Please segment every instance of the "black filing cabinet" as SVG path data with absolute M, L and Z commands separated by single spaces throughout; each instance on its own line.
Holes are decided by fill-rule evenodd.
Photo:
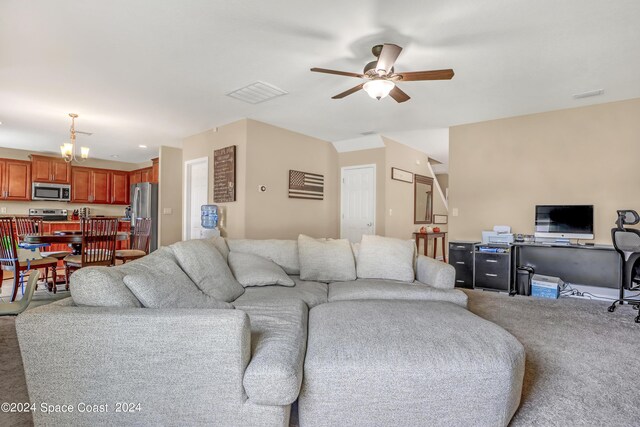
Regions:
M 453 266 L 456 270 L 455 285 L 456 287 L 469 288 L 473 288 L 473 276 L 474 254 L 474 246 L 480 242 L 470 241 L 449 241 L 449 264 Z
M 510 292 L 512 255 L 510 245 L 483 244 L 475 246 L 474 263 L 474 287 L 481 289 Z

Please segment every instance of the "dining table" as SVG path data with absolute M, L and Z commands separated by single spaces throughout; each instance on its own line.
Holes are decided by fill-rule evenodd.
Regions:
M 22 237 L 22 247 L 33 250 L 37 248 L 46 250 L 46 246 L 54 244 L 67 244 L 72 250 L 72 255 L 81 255 L 82 251 L 82 231 L 76 230 L 61 230 L 53 233 L 33 234 L 27 234 Z M 118 232 L 116 236 L 116 241 L 124 241 L 129 239 L 129 232 Z M 51 291 L 56 284 L 63 282 L 60 277 L 64 276 L 59 276 L 52 279 L 52 283 L 48 283 L 47 286 Z
M 72 249 L 72 254 L 77 255 L 81 255 L 82 241 L 82 231 L 72 230 L 66 231 L 62 230 L 47 234 L 28 234 L 23 236 L 22 241 L 28 244 L 68 244 Z M 129 233 L 125 232 L 118 232 L 116 236 L 116 240 L 121 241 L 127 240 L 129 237 Z

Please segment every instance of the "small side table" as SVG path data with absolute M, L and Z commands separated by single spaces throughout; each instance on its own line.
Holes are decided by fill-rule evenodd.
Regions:
M 428 257 L 428 244 L 429 240 L 434 240 L 433 249 L 433 258 L 435 259 L 437 255 L 438 239 L 441 239 L 442 250 L 443 256 L 443 260 L 446 264 L 447 261 L 446 256 L 446 236 L 447 232 L 440 232 L 424 233 L 414 232 L 413 234 L 415 238 L 417 248 L 419 249 L 420 243 L 420 239 L 424 239 L 424 255 Z

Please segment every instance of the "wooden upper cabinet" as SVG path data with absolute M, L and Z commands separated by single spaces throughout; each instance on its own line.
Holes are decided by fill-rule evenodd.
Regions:
M 29 201 L 31 198 L 31 162 L 11 159 L 0 159 L 0 199 L 4 200 L 23 201 Z
M 93 169 L 91 176 L 91 187 L 92 197 L 91 202 L 101 204 L 108 204 L 111 202 L 110 181 L 110 171 L 98 169 Z
M 110 174 L 111 177 L 110 182 L 111 190 L 111 194 L 110 203 L 115 204 L 120 204 L 125 205 L 129 204 L 129 195 L 130 191 L 129 182 L 129 172 L 112 171 Z
M 71 186 L 72 198 L 71 202 L 87 203 L 91 203 L 90 196 L 90 188 L 91 170 L 87 168 L 74 167 L 72 170 L 72 181 Z
M 151 182 L 155 183 L 159 183 L 159 158 L 155 158 L 153 159 L 152 160 L 152 171 Z
M 135 170 L 137 171 L 132 171 L 130 174 L 130 185 L 136 184 L 142 182 L 142 175 L 141 170 Z
M 152 174 L 152 168 L 146 168 L 141 170 L 141 182 L 151 182 Z
M 6 172 L 5 187 L 5 200 L 12 200 L 27 201 L 31 199 L 31 163 L 26 161 L 12 160 L 5 160 L 5 174 Z
M 35 155 L 31 155 L 32 174 L 31 178 L 33 182 L 54 183 L 68 184 L 71 183 L 71 164 L 66 162 L 61 158 L 43 156 Z

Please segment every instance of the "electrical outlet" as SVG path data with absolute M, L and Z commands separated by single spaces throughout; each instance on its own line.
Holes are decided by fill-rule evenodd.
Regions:
M 393 210 L 391 209 L 389 209 L 389 216 L 392 216 L 393 214 Z
M 452 208 L 452 215 L 453 217 L 457 217 L 459 215 L 459 211 L 458 208 Z
M 172 215 L 172 208 L 163 208 L 163 214 L 166 215 Z

